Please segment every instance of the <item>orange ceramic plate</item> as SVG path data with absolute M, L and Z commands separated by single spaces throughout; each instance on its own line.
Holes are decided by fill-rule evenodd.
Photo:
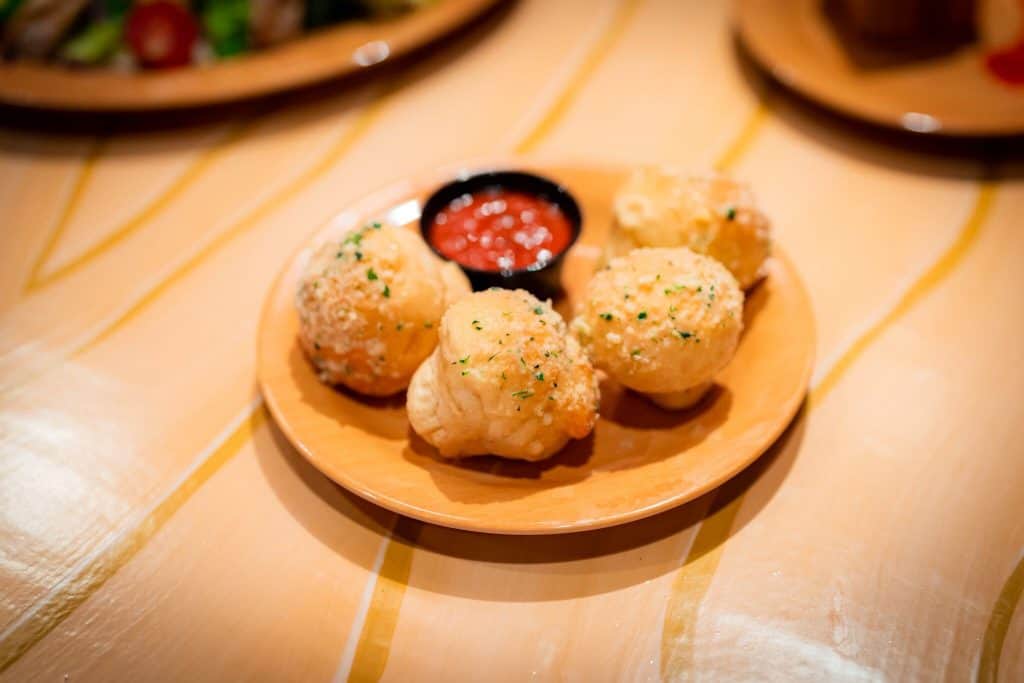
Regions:
M 699 408 L 683 413 L 668 413 L 606 381 L 602 388 L 602 416 L 593 434 L 542 463 L 521 463 L 488 456 L 456 462 L 440 460 L 428 445 L 411 433 L 402 400 L 366 399 L 322 385 L 296 343 L 298 322 L 293 300 L 302 259 L 295 256 L 271 289 L 261 322 L 258 366 L 262 391 L 272 414 L 292 444 L 320 470 L 347 489 L 385 508 L 431 523 L 478 531 L 512 534 L 540 534 L 586 530 L 628 522 L 679 505 L 713 489 L 750 464 L 776 440 L 794 416 L 805 394 L 813 363 L 815 332 L 809 300 L 791 263 L 777 251 L 766 280 L 749 293 L 745 314 L 747 326 L 736 357 L 718 379 L 719 385 Z M 585 215 L 581 238 L 567 256 L 562 274 L 568 297 L 555 305 L 565 315 L 586 284 L 610 229 L 612 197 L 628 170 L 620 168 L 543 166 L 530 169 L 564 183 L 577 198 Z M 399 184 L 347 210 L 314 237 L 314 243 L 373 218 L 415 226 L 420 201 L 454 172 L 444 172 Z
M 186 107 L 221 103 L 311 84 L 358 71 L 396 57 L 433 41 L 465 24 L 495 4 L 498 0 L 438 0 L 434 4 L 392 19 L 346 22 L 279 46 L 208 66 L 129 74 L 122 74 L 103 69 L 75 70 L 55 66 L 18 62 L 0 64 L 0 101 L 10 104 L 45 108 L 95 111 L 110 110 L 147 110 Z
M 739 35 L 753 57 L 779 81 L 810 98 L 850 116 L 886 126 L 922 133 L 964 136 L 1014 135 L 1024 133 L 1024 87 L 1014 87 L 1001 83 L 988 73 L 980 50 L 975 47 L 965 47 L 948 56 L 882 68 L 858 68 L 843 50 L 822 9 L 823 0 L 738 0 L 736 18 Z

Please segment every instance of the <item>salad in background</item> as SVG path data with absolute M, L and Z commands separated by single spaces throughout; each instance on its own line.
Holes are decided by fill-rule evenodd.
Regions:
M 139 69 L 161 69 L 213 62 L 287 41 L 319 28 L 355 19 L 395 15 L 427 4 L 434 0 L 0 0 L 0 46 L 6 59 L 46 60 L 69 65 L 104 67 L 127 71 Z

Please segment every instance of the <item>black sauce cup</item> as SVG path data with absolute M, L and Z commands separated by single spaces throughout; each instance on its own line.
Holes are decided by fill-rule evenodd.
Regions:
M 582 226 L 582 214 L 578 204 L 565 187 L 551 180 L 529 173 L 514 171 L 488 171 L 457 179 L 441 187 L 431 195 L 424 205 L 420 217 L 420 228 L 422 236 L 431 249 L 441 258 L 455 262 L 465 272 L 476 291 L 493 287 L 526 289 L 541 298 L 557 298 L 562 294 L 561 271 L 564 257 L 578 239 Z M 499 270 L 481 270 L 463 264 L 442 254 L 433 244 L 430 234 L 437 214 L 449 206 L 453 200 L 465 194 L 471 194 L 490 189 L 498 189 L 527 193 L 556 205 L 568 220 L 571 230 L 570 241 L 563 250 L 544 263 L 535 263 L 523 269 Z

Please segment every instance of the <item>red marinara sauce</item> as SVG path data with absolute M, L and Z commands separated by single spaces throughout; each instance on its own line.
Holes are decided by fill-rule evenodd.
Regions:
M 986 57 L 986 65 L 992 74 L 1006 84 L 1016 86 L 1024 86 L 1024 40 L 1006 49 L 990 53 Z
M 567 248 L 573 237 L 573 229 L 570 221 L 556 204 L 532 194 L 498 188 L 490 188 L 455 198 L 435 216 L 427 238 L 443 256 L 476 270 L 497 272 L 526 269 L 537 264 L 541 266 L 555 258 Z

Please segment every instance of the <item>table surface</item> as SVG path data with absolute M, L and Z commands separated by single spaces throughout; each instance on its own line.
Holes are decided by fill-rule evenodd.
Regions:
M 944 146 L 923 144 L 845 123 L 762 82 L 737 55 L 725 2 L 658 0 L 521 0 L 413 61 L 362 79 L 203 117 L 60 133 L 10 124 L 0 128 L 0 673 L 1 680 L 580 680 L 1024 680 L 1024 458 L 1024 306 L 1012 302 L 1024 284 L 1023 167 L 1003 144 Z M 808 400 L 792 427 L 762 460 L 719 490 L 680 508 L 632 525 L 564 537 L 509 538 L 454 531 L 395 517 L 345 494 L 301 459 L 268 418 L 254 384 L 255 339 L 261 303 L 285 256 L 346 203 L 408 174 L 467 158 L 516 153 L 540 159 L 631 163 L 665 161 L 701 170 L 716 166 L 750 181 L 809 288 L 819 328 L 818 360 Z

